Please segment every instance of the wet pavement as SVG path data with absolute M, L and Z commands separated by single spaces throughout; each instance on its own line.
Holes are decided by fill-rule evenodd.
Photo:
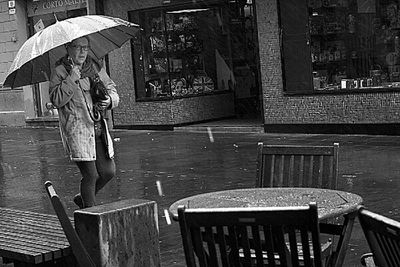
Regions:
M 364 203 L 369 209 L 400 221 L 400 137 L 392 136 L 269 134 L 259 133 L 230 133 L 206 132 L 124 131 L 118 130 L 113 132 L 116 150 L 117 177 L 98 194 L 98 203 L 106 203 L 123 199 L 136 198 L 153 200 L 157 202 L 159 210 L 160 244 L 163 266 L 185 266 L 178 225 L 175 221 L 169 226 L 163 213 L 174 201 L 195 194 L 220 190 L 253 187 L 255 182 L 256 146 L 258 141 L 273 144 L 325 144 L 340 143 L 339 162 L 339 189 L 355 193 L 363 197 Z M 66 205 L 69 215 L 73 215 L 75 208 L 71 197 L 78 191 L 80 175 L 76 166 L 65 157 L 57 128 L 0 128 L 0 206 L 54 214 L 44 189 L 44 182 L 48 180 L 52 181 L 58 193 Z M 359 266 L 359 256 L 369 251 L 359 224 L 356 222 L 345 261 L 345 266 Z M 163 195 L 159 195 L 156 184 L 158 180 L 162 184 Z

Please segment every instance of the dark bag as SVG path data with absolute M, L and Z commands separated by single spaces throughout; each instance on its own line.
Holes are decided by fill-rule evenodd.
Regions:
M 94 103 L 93 107 L 94 121 L 98 121 L 102 118 L 103 114 L 103 110 L 100 110 L 96 104 L 98 102 L 103 100 L 107 100 L 108 93 L 106 88 L 100 78 L 98 74 L 96 74 L 90 79 L 91 83 L 91 88 L 90 90 L 93 103 Z
M 91 87 L 91 94 L 93 102 L 94 103 L 104 100 L 107 100 L 108 93 L 106 88 L 100 78 L 98 74 L 95 74 L 93 78 L 90 80 L 92 80 Z

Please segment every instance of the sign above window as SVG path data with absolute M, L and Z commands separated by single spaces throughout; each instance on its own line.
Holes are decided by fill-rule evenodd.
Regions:
M 28 17 L 59 12 L 60 12 L 77 9 L 86 8 L 87 4 L 87 0 L 43 0 L 37 1 L 33 0 L 29 0 L 28 2 L 27 0 L 27 9 Z

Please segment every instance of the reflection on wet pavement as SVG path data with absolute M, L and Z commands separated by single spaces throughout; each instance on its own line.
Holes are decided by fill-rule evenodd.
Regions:
M 400 180 L 400 137 L 340 135 L 295 135 L 248 133 L 212 133 L 206 130 L 202 132 L 172 132 L 114 131 L 116 153 L 117 177 L 99 193 L 97 200 L 99 204 L 130 198 L 139 198 L 157 201 L 159 210 L 160 242 L 163 266 L 184 266 L 184 257 L 177 223 L 173 221 L 169 224 L 164 211 L 175 201 L 191 195 L 219 190 L 252 187 L 255 183 L 256 150 L 258 141 L 274 144 L 325 144 L 340 143 L 339 162 L 339 189 L 361 195 L 367 208 L 400 221 L 400 197 L 398 193 Z M 71 197 L 78 192 L 80 175 L 76 166 L 65 157 L 59 135 L 58 129 L 0 128 L 0 206 L 47 213 L 54 213 L 44 190 L 44 181 L 51 180 L 71 216 L 75 208 Z M 369 250 L 358 223 L 355 224 L 344 266 L 359 266 L 359 256 Z

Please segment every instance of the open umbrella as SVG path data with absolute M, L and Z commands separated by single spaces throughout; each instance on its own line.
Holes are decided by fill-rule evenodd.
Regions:
M 70 42 L 77 38 L 85 36 L 90 40 L 90 48 L 89 55 L 98 59 L 102 58 L 111 51 L 122 46 L 128 40 L 134 37 L 139 30 L 139 26 L 124 20 L 117 18 L 99 15 L 86 15 L 72 18 L 61 21 L 56 21 L 56 23 L 38 32 L 27 40 L 21 47 L 12 63 L 3 86 L 8 86 L 13 88 L 45 81 L 49 79 L 53 67 L 56 61 L 66 54 L 65 44 Z

